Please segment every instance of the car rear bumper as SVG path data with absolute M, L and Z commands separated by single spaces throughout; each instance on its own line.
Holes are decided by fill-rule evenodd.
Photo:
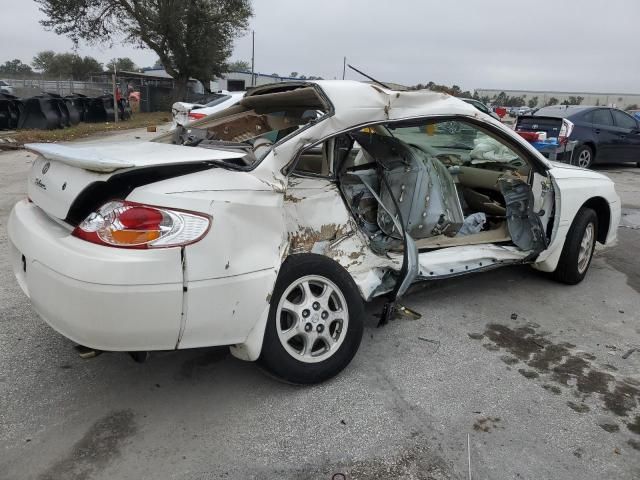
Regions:
M 180 249 L 132 250 L 105 247 L 89 243 L 71 236 L 69 230 L 49 217 L 37 206 L 25 200 L 16 204 L 10 215 L 8 226 L 11 263 L 18 282 L 40 316 L 52 327 L 63 335 L 80 344 L 97 349 L 119 351 L 172 349 L 176 347 L 181 326 L 183 295 L 182 271 Z

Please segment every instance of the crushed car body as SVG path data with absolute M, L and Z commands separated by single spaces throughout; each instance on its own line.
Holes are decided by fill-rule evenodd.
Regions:
M 621 205 L 610 180 L 597 173 L 547 161 L 523 139 L 494 119 L 455 97 L 429 91 L 397 92 L 375 85 L 346 81 L 298 82 L 258 86 L 233 106 L 148 142 L 26 146 L 39 154 L 29 176 L 28 199 L 16 205 L 9 220 L 9 233 L 15 276 L 41 316 L 57 331 L 78 343 L 101 350 L 142 351 L 229 345 L 237 358 L 260 361 L 272 374 L 299 384 L 329 379 L 347 365 L 357 350 L 362 332 L 360 302 L 387 295 L 387 318 L 414 282 L 445 278 L 507 265 L 529 263 L 569 284 L 583 280 L 596 243 L 614 243 Z

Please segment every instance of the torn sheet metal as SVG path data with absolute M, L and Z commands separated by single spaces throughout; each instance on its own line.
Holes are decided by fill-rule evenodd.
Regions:
M 284 198 L 285 216 L 288 235 L 288 254 L 313 253 L 327 256 L 341 265 L 351 274 L 363 297 L 367 300 L 373 295 L 383 293 L 377 290 L 384 281 L 388 270 L 399 271 L 403 258 L 394 259 L 373 253 L 369 247 L 367 240 L 354 223 L 335 184 L 327 180 L 312 178 L 292 178 Z

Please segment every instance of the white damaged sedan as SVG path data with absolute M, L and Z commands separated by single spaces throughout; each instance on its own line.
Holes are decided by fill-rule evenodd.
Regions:
M 595 172 L 549 162 L 519 136 L 495 120 L 456 98 L 428 91 L 398 92 L 374 85 L 348 81 L 300 82 L 267 85 L 252 90 L 236 105 L 149 142 L 59 145 L 31 144 L 26 147 L 39 154 L 29 174 L 28 197 L 14 206 L 8 226 L 12 262 L 17 280 L 40 316 L 57 331 L 79 344 L 96 350 L 142 352 L 228 345 L 235 357 L 258 362 L 273 375 L 293 383 L 317 383 L 338 374 L 356 354 L 363 332 L 364 302 L 383 295 L 387 300 L 381 316 L 382 324 L 395 315 L 412 314 L 400 303 L 411 284 L 516 264 L 529 264 L 570 285 L 581 282 L 588 270 L 596 242 L 606 245 L 615 242 L 621 203 L 611 180 Z

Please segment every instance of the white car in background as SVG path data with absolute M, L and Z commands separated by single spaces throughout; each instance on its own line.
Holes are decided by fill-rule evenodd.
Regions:
M 226 345 L 237 358 L 258 362 L 273 375 L 292 383 L 315 383 L 331 378 L 348 365 L 358 349 L 363 333 L 365 302 L 377 297 L 386 298 L 381 324 L 395 316 L 415 314 L 399 304 L 411 285 L 511 265 L 529 264 L 566 284 L 577 284 L 587 275 L 596 242 L 607 245 L 614 243 L 622 209 L 612 181 L 597 172 L 548 161 L 519 135 L 469 104 L 448 95 L 424 90 L 405 92 L 353 81 L 300 81 L 261 86 L 246 94 L 237 105 L 147 142 L 56 144 L 32 144 L 25 147 L 37 155 L 28 178 L 28 197 L 14 205 L 7 225 L 11 259 L 16 278 L 37 312 L 52 327 L 78 344 L 97 350 L 142 352 Z M 453 134 L 437 126 L 445 121 L 462 124 Z M 508 304 L 509 285 L 503 289 Z
M 4 93 L 12 95 L 14 95 L 14 89 L 10 84 L 3 80 L 0 80 L 0 93 Z
M 172 105 L 172 117 L 173 115 L 172 129 L 174 129 L 179 125 L 187 125 L 193 122 L 237 104 L 244 96 L 245 92 L 231 92 L 223 91 L 218 93 L 206 104 L 197 104 L 182 102 L 177 102 Z

